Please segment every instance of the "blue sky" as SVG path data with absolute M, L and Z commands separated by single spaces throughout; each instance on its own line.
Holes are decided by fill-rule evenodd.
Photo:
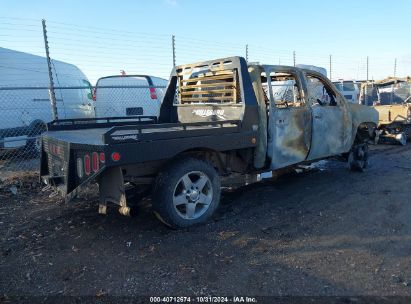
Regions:
M 118 73 L 122 69 L 129 73 L 145 73 L 167 77 L 172 66 L 171 51 L 171 35 L 175 34 L 177 64 L 234 55 L 245 55 L 245 44 L 249 49 L 249 60 L 275 64 L 292 64 L 292 54 L 295 49 L 297 63 L 320 65 L 329 69 L 329 55 L 332 54 L 332 78 L 366 78 L 366 55 L 370 57 L 370 78 L 382 78 L 393 74 L 395 57 L 397 60 L 397 76 L 411 75 L 411 41 L 409 37 L 409 15 L 411 11 L 411 1 L 323 1 L 319 0 L 303 1 L 241 1 L 227 0 L 216 1 L 162 0 L 140 1 L 53 1 L 3 0 L 0 16 L 0 46 L 43 55 L 40 19 L 46 19 L 49 32 L 51 57 L 78 65 L 94 82 L 98 77 Z

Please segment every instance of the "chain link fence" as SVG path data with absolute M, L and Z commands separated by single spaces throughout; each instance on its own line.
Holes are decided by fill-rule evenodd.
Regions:
M 53 107 L 50 101 L 48 87 L 0 87 L 0 177 L 7 177 L 16 172 L 29 171 L 36 171 L 39 167 L 40 145 L 40 135 L 47 130 L 47 123 L 53 120 Z M 126 117 L 143 115 L 148 116 L 158 116 L 167 81 L 159 78 L 151 79 L 148 85 L 146 77 L 136 76 L 118 76 L 101 79 L 96 86 L 55 87 L 57 115 L 59 119 L 67 119 L 113 117 Z
M 37 170 L 38 166 L 39 146 L 39 135 L 46 130 L 46 122 L 52 121 L 52 115 L 49 96 L 49 91 L 47 87 L 0 87 L 0 170 L 8 172 L 21 171 Z

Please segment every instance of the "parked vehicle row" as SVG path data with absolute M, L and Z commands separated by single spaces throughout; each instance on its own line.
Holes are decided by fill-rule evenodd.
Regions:
M 379 115 L 379 124 L 378 126 L 380 142 L 391 143 L 398 143 L 404 146 L 407 142 L 407 138 L 411 138 L 411 80 L 409 77 L 405 78 L 389 77 L 389 78 L 377 81 L 366 81 L 340 80 L 333 83 L 348 101 L 374 107 L 377 111 Z
M 55 84 L 55 91 L 58 114 L 60 119 L 138 116 L 158 116 L 166 85 L 168 81 L 162 78 L 146 75 L 116 75 L 103 77 L 98 80 L 94 89 L 84 73 L 77 66 L 52 59 L 52 73 Z M 0 149 L 14 149 L 22 147 L 28 147 L 30 151 L 38 152 L 39 148 L 38 136 L 46 130 L 46 124 L 52 120 L 52 114 L 48 89 L 49 83 L 48 68 L 44 57 L 34 55 L 3 48 L 0 48 L 0 98 L 1 102 L 0 127 Z M 380 116 L 379 122 L 380 138 L 385 141 L 406 144 L 407 136 L 411 136 L 410 83 L 409 79 L 389 78 L 384 80 L 375 82 L 362 82 L 342 79 L 332 82 L 348 102 L 365 104 L 375 106 Z M 327 75 L 326 69 L 310 65 L 299 65 L 297 67 L 318 72 L 325 76 Z M 273 94 L 282 94 L 282 88 L 288 87 L 287 92 L 291 93 L 290 86 L 286 86 L 290 81 L 277 84 L 278 93 L 273 86 Z M 325 90 L 321 98 L 328 98 Z
M 158 116 L 160 106 L 167 80 L 157 77 L 145 75 L 119 75 L 99 78 L 94 89 L 85 74 L 76 66 L 62 61 L 52 60 L 51 64 L 54 83 L 57 109 L 59 119 L 89 118 L 143 115 Z M 49 73 L 46 58 L 5 48 L 0 48 L 0 149 L 14 149 L 26 147 L 33 152 L 39 151 L 38 136 L 46 130 L 46 124 L 53 120 L 49 91 Z
M 381 138 L 386 141 L 392 142 L 394 141 L 399 143 L 405 145 L 407 141 L 407 137 L 411 137 L 411 77 L 403 78 L 391 77 L 379 81 L 363 83 L 361 87 L 361 92 L 360 103 L 373 106 L 378 111 L 379 117 L 379 129 L 381 133 Z

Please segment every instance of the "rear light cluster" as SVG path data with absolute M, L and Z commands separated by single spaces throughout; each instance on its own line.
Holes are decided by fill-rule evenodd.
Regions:
M 104 164 L 105 162 L 105 155 L 103 152 L 97 153 L 99 152 L 92 152 L 91 154 L 87 154 L 82 157 L 78 157 L 76 163 L 77 169 L 77 173 L 80 178 L 84 178 L 84 175 L 89 175 L 93 172 L 97 172 L 100 168 L 100 164 Z
M 151 99 L 157 99 L 157 97 L 156 93 L 155 88 L 151 87 L 149 88 L 150 94 Z
M 95 87 L 92 92 L 92 100 L 95 101 L 96 101 L 97 87 Z

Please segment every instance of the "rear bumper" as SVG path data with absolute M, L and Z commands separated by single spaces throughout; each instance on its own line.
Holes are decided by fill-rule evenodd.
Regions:
M 20 127 L 1 129 L 0 132 L 0 149 L 14 149 L 22 147 L 26 145 L 27 141 L 28 138 L 31 132 L 29 127 L 23 126 L 25 127 Z
M 93 152 L 104 153 L 101 146 L 83 145 L 76 147 L 76 145 L 45 136 L 43 136 L 41 143 L 40 176 L 41 180 L 44 184 L 49 185 L 63 196 L 67 202 L 76 196 L 82 187 L 98 177 L 105 169 L 104 163 L 99 162 L 98 166 L 94 167 L 89 158 L 89 163 L 91 170 L 86 173 L 82 171 L 80 175 L 77 170 L 86 168 L 83 162 L 81 166 L 77 165 L 79 161 L 84 162 L 87 154 L 90 158 Z

